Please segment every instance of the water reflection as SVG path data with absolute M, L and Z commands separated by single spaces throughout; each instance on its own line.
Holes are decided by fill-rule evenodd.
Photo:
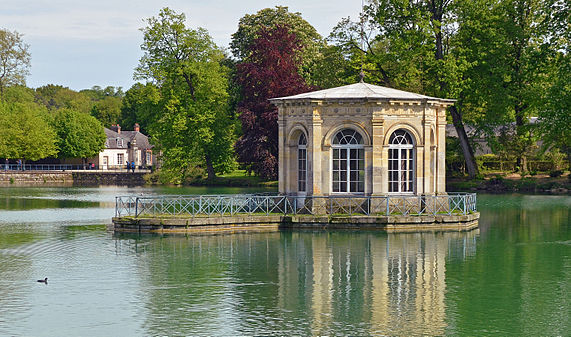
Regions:
M 463 233 L 433 233 L 399 234 L 335 232 L 285 232 L 220 236 L 163 237 L 159 240 L 140 238 L 132 244 L 117 248 L 145 253 L 138 270 L 148 293 L 141 298 L 146 304 L 149 314 L 145 326 L 152 335 L 173 334 L 172 327 L 179 329 L 174 334 L 205 331 L 215 335 L 241 334 L 254 335 L 270 332 L 280 335 L 325 335 L 338 334 L 375 335 L 379 334 L 400 335 L 443 335 L 446 327 L 445 280 L 447 258 L 465 258 L 475 252 L 477 231 Z

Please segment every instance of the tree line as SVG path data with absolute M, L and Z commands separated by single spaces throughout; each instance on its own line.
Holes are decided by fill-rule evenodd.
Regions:
M 183 183 L 197 176 L 205 175 L 209 178 L 234 169 L 239 165 L 267 179 L 277 178 L 277 109 L 267 102 L 271 98 L 354 83 L 363 75 L 366 82 L 438 97 L 453 98 L 458 101 L 449 110 L 449 122 L 455 126 L 458 136 L 457 153 L 462 157 L 469 176 L 477 176 L 479 168 L 474 155 L 474 139 L 485 139 L 495 153 L 507 154 L 515 159 L 520 170 L 527 170 L 527 162 L 540 139 L 543 148 L 564 153 L 569 161 L 571 154 L 569 27 L 569 3 L 561 0 L 373 0 L 367 1 L 358 20 L 342 19 L 327 37 L 323 37 L 298 13 L 290 12 L 287 7 L 267 8 L 241 18 L 230 44 L 230 52 L 216 45 L 206 30 L 187 26 L 185 15 L 166 8 L 147 20 L 143 29 L 142 56 L 134 73 L 137 83 L 123 93 L 121 89 L 96 87 L 78 92 L 52 85 L 33 90 L 21 86 L 25 70 L 10 80 L 0 76 L 0 93 L 4 111 L 14 110 L 16 105 L 31 101 L 47 116 L 52 116 L 48 123 L 56 130 L 55 116 L 66 111 L 74 111 L 94 118 L 105 126 L 118 123 L 127 127 L 138 122 L 162 156 L 162 174 L 166 181 Z M 539 117 L 538 123 L 532 123 L 531 117 Z M 466 125 L 473 127 L 466 133 Z

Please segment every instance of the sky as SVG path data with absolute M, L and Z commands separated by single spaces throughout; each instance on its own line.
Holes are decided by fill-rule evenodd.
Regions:
M 140 28 L 145 26 L 144 19 L 158 15 L 160 8 L 167 7 L 186 14 L 188 28 L 202 27 L 207 29 L 218 46 L 228 48 L 232 33 L 238 29 L 238 20 L 246 14 L 253 14 L 262 9 L 279 5 L 289 7 L 290 12 L 298 12 L 325 38 L 343 17 L 357 18 L 361 7 L 361 0 L 284 0 L 280 1 L 244 0 L 174 0 L 170 1 L 154 0 L 0 0 L 0 28 L 20 32 L 31 53 L 31 75 L 27 77 L 27 86 L 34 88 L 48 84 L 59 84 L 75 90 L 87 89 L 97 85 L 101 87 L 112 86 L 126 90 L 134 84 L 133 72 L 142 54 L 140 47 L 143 37 Z

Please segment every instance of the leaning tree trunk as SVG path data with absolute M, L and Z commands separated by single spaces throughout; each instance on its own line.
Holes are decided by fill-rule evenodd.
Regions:
M 455 106 L 451 106 L 450 111 L 454 125 L 457 132 L 459 141 L 461 146 L 467 169 L 469 177 L 474 178 L 479 174 L 474 155 L 472 148 L 469 143 L 467 135 L 462 121 L 462 117 Z

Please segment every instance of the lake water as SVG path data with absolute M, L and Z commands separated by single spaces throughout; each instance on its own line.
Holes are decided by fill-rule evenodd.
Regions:
M 129 194 L 197 194 L 242 193 L 240 189 L 103 188 L 68 188 L 0 187 L 0 336 L 151 336 L 320 335 L 397 336 L 428 335 L 569 336 L 571 329 L 571 196 L 479 195 L 480 229 L 464 233 L 389 234 L 375 231 L 289 231 L 212 235 L 135 235 L 115 234 L 107 228 L 114 213 L 114 196 Z M 48 276 L 48 285 L 35 281 Z

